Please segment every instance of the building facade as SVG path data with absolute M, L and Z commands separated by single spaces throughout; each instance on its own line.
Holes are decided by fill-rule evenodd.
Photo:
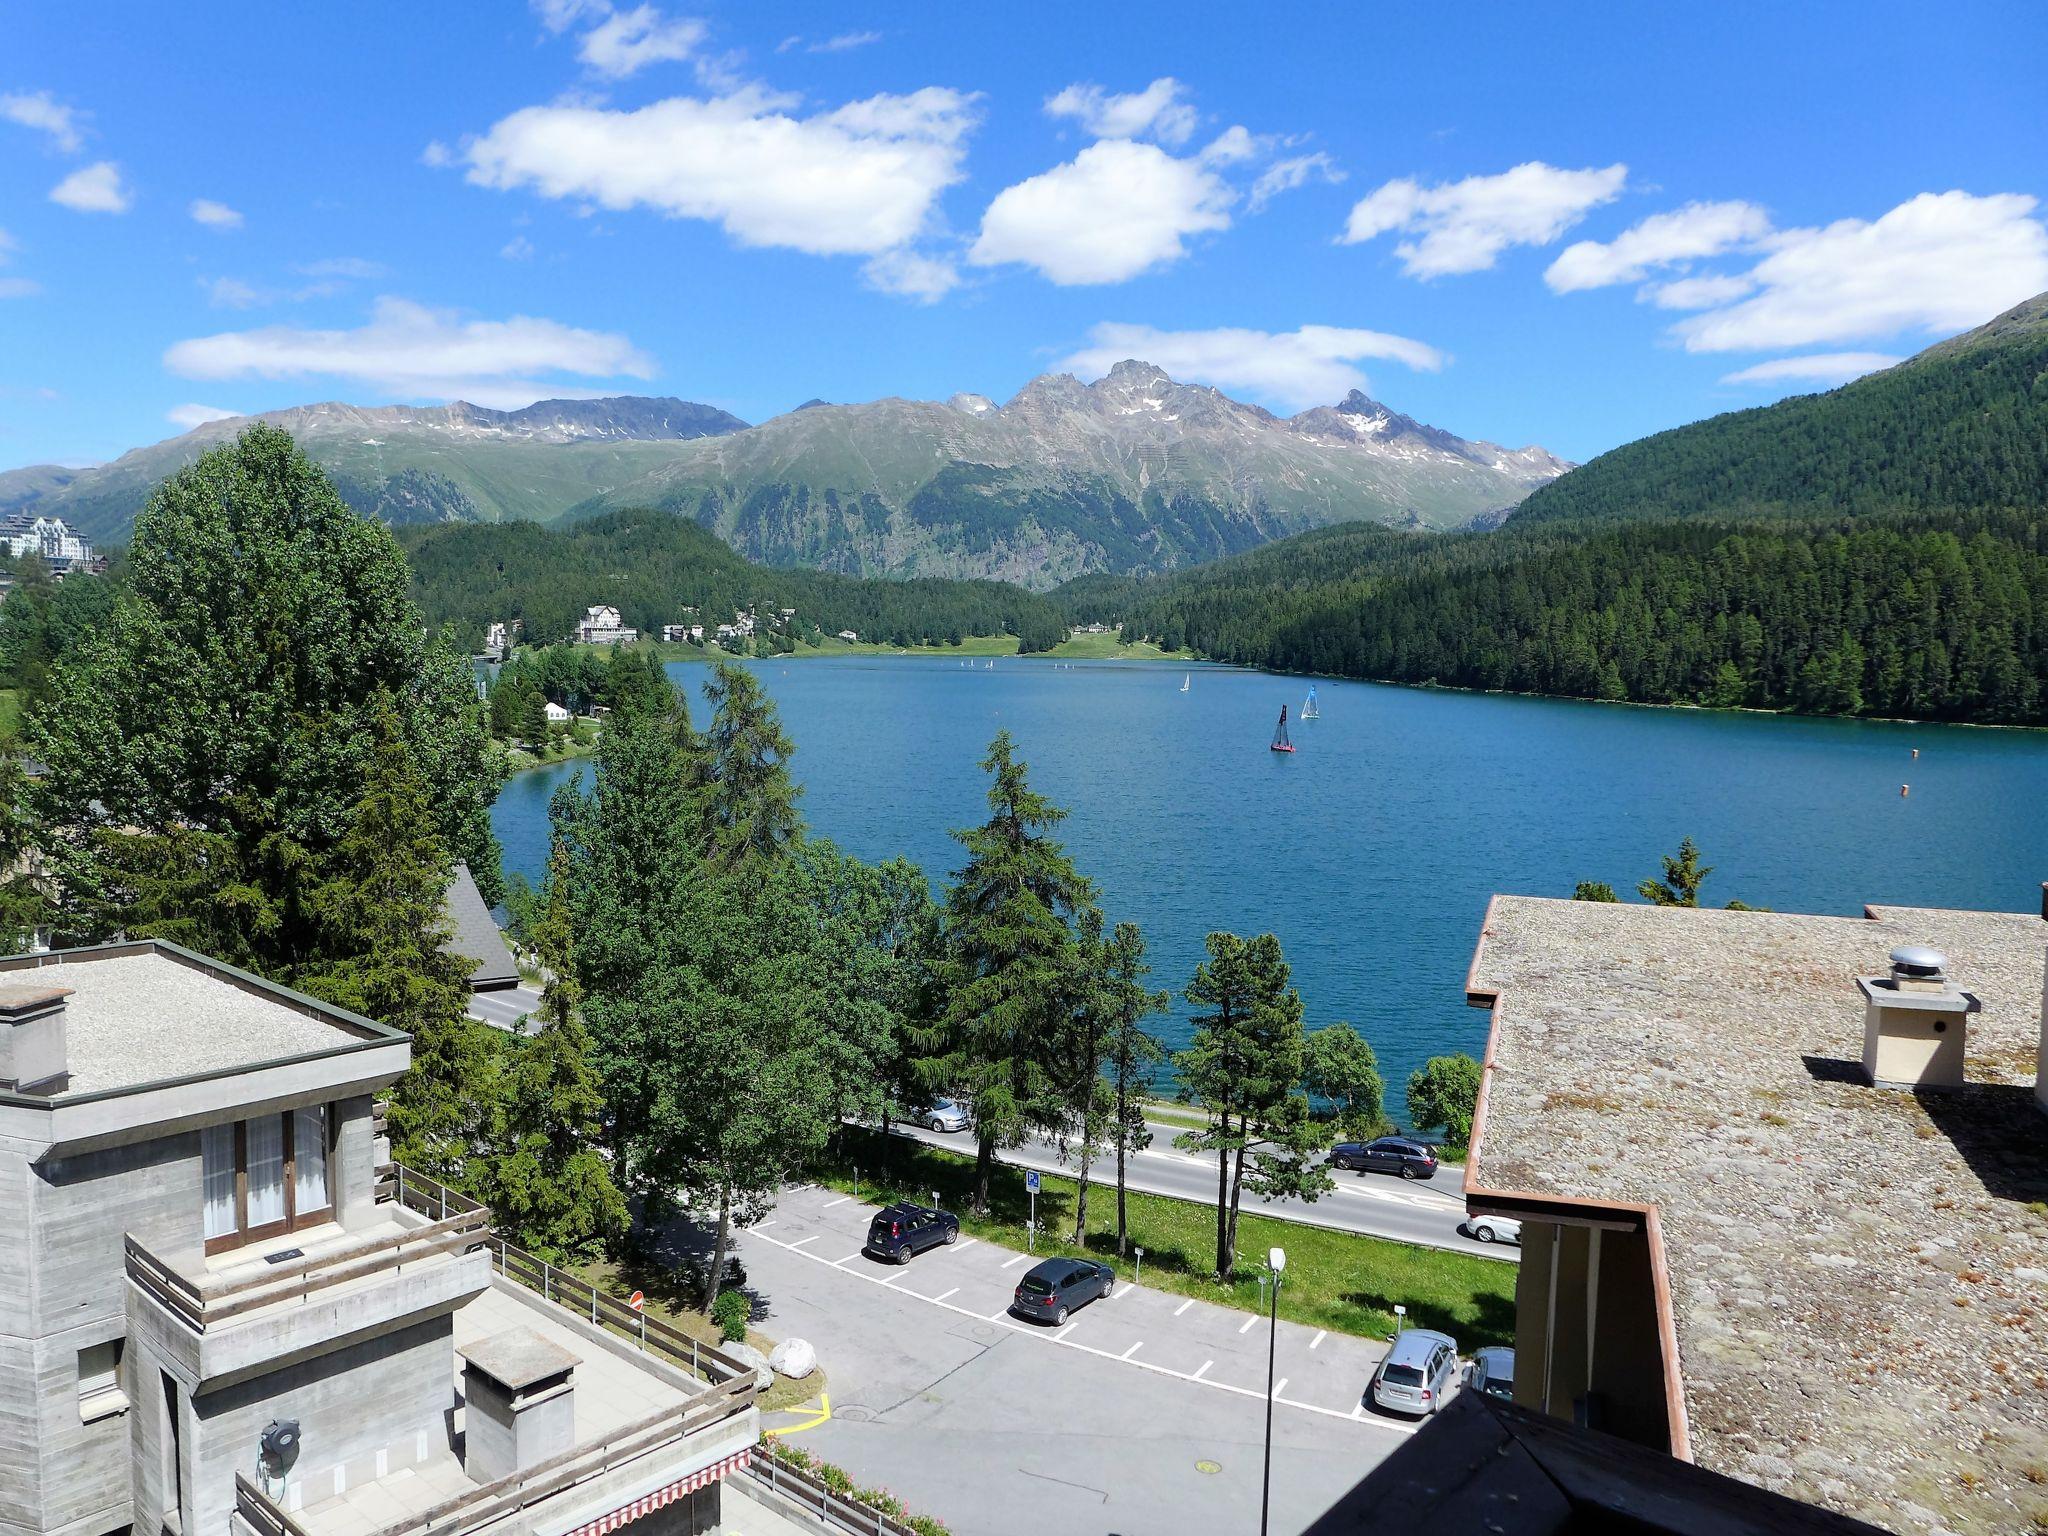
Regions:
M 636 628 L 624 626 L 620 612 L 616 607 L 605 605 L 587 607 L 585 618 L 577 627 L 578 643 L 595 644 L 632 643 L 638 640 L 639 634 Z
M 0 1244 L 0 1536 L 189 1536 L 472 1536 L 586 1536 L 639 1519 L 661 1536 L 716 1523 L 719 1477 L 743 1463 L 759 1436 L 752 1377 L 707 1354 L 697 1375 L 545 1301 L 518 1282 L 529 1261 L 493 1237 L 483 1210 L 386 1160 L 375 1101 L 409 1066 L 408 1037 L 160 941 L 0 959 L 0 1222 L 11 1240 Z
M 60 519 L 37 516 L 27 513 L 13 513 L 0 518 L 0 541 L 15 558 L 35 552 L 60 572 L 93 560 L 93 550 L 89 543 L 75 533 Z

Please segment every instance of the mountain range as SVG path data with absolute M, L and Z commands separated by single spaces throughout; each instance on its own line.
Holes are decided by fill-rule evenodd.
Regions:
M 752 560 L 864 574 L 1000 577 L 1040 589 L 1090 571 L 1145 572 L 1179 568 L 1327 523 L 1362 521 L 1430 530 L 1489 525 L 1570 466 L 1541 448 L 1507 449 L 1425 425 L 1354 392 L 1341 403 L 1285 418 L 1130 360 L 1091 385 L 1063 373 L 1036 378 L 1005 404 L 967 393 L 939 403 L 891 398 L 849 406 L 815 401 L 755 427 L 714 407 L 671 399 L 549 400 L 509 413 L 469 405 L 364 407 L 331 402 L 218 421 L 87 470 L 38 465 L 0 474 L 0 511 L 30 509 L 61 516 L 96 541 L 119 540 L 159 480 L 259 418 L 290 430 L 357 510 L 392 523 L 580 519 L 623 508 L 652 507 L 695 519 Z

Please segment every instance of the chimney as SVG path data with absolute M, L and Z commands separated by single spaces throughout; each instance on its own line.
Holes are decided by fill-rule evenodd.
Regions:
M 1965 1082 L 1967 1015 L 1981 1010 L 1980 1000 L 1956 987 L 1946 974 L 1946 957 L 1924 946 L 1902 946 L 1891 951 L 1889 973 L 1883 976 L 1857 979 L 1866 1004 L 1863 1068 L 1874 1085 L 1912 1089 L 1959 1087 Z
M 464 1360 L 465 1438 L 465 1473 L 475 1482 L 486 1485 L 518 1474 L 573 1449 L 575 1442 L 573 1373 L 580 1357 L 523 1325 L 488 1337 L 459 1350 Z
M 11 1083 L 17 1092 L 47 1096 L 63 1092 L 69 1081 L 64 1001 L 73 991 L 66 987 L 16 983 L 0 985 L 0 1082 Z

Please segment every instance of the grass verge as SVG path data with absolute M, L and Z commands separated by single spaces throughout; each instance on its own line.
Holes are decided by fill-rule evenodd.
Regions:
M 1466 1353 L 1481 1345 L 1513 1343 L 1515 1266 L 1497 1261 L 1242 1213 L 1238 1231 L 1239 1267 L 1231 1284 L 1214 1278 L 1215 1222 L 1211 1207 L 1191 1201 L 1133 1192 L 1127 1196 L 1132 1245 L 1145 1248 L 1142 1282 L 1159 1289 L 1249 1311 L 1262 1310 L 1254 1258 L 1276 1245 L 1287 1250 L 1288 1264 L 1279 1315 L 1302 1324 L 1365 1337 L 1386 1338 L 1393 1330 L 1393 1305 L 1404 1304 L 1410 1325 L 1445 1330 Z M 936 1190 L 941 1205 L 959 1214 L 965 1232 L 1022 1251 L 1029 1203 L 1022 1170 L 998 1165 L 992 1177 L 989 1214 L 977 1217 L 969 1208 L 973 1159 L 860 1127 L 844 1127 L 832 1162 L 813 1171 L 821 1183 L 852 1193 L 852 1167 L 859 1166 L 861 1199 L 880 1204 L 898 1198 L 928 1201 Z M 1085 1254 L 1114 1263 L 1121 1277 L 1136 1278 L 1135 1261 L 1115 1259 L 1115 1185 L 1091 1182 L 1084 1249 L 1070 1245 L 1077 1180 L 1046 1173 L 1037 1202 L 1040 1256 Z
M 630 1260 L 622 1262 L 603 1261 L 587 1264 L 574 1271 L 580 1279 L 619 1296 L 628 1296 L 636 1289 L 643 1292 L 647 1314 L 709 1345 L 718 1346 L 722 1341 L 720 1330 L 683 1296 L 683 1278 L 673 1269 L 659 1263 Z M 779 1376 L 758 1401 L 764 1413 L 797 1407 L 828 1390 L 822 1366 L 800 1381 Z M 777 1341 L 750 1330 L 746 1341 L 767 1355 Z

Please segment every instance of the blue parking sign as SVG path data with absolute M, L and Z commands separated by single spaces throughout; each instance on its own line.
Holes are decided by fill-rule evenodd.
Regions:
M 1025 1176 L 1025 1186 L 1028 1192 L 1034 1195 L 1040 1191 L 1041 1183 L 1040 1174 L 1035 1170 L 1027 1170 Z

